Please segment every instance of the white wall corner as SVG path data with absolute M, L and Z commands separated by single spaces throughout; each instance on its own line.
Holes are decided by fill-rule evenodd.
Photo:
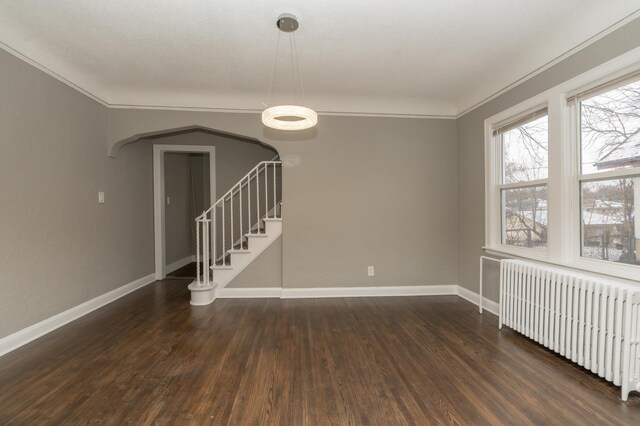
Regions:
M 30 342 L 102 307 L 134 291 L 154 282 L 155 280 L 154 273 L 146 276 L 97 297 L 26 328 L 0 339 L 0 356 L 4 355 Z

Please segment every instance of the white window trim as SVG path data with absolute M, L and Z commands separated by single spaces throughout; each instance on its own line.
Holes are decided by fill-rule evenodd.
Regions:
M 640 69 L 640 48 L 636 48 L 618 57 L 495 115 L 484 121 L 485 144 L 485 243 L 484 250 L 497 255 L 525 258 L 632 280 L 640 280 L 640 266 L 629 265 L 600 260 L 584 258 L 580 256 L 581 249 L 579 171 L 579 130 L 575 121 L 574 106 L 567 105 L 567 96 Z M 507 120 L 543 108 L 547 108 L 549 123 L 549 156 L 547 187 L 548 216 L 547 251 L 506 245 L 502 243 L 500 186 L 502 162 L 500 147 L 494 141 L 493 129 Z M 627 170 L 623 172 L 612 171 L 598 173 L 599 177 L 615 177 L 616 173 L 629 174 Z

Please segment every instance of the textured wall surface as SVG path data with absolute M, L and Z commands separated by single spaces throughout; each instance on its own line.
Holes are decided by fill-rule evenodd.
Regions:
M 458 245 L 459 267 L 459 284 L 473 291 L 478 291 L 479 256 L 483 254 L 484 234 L 484 120 L 506 109 L 553 87 L 640 45 L 640 20 L 635 20 L 625 26 L 502 95 L 456 120 L 458 128 L 458 181 L 459 241 Z M 485 295 L 495 301 L 498 300 L 499 284 L 496 265 L 487 265 Z

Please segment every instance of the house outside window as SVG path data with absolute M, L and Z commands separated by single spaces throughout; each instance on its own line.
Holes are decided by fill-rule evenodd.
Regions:
M 589 92 L 579 100 L 581 169 L 580 181 L 582 218 L 582 232 L 581 255 L 586 258 L 640 265 L 640 194 L 640 175 L 634 174 L 634 168 L 640 166 L 640 78 L 619 86 L 615 82 L 613 87 L 600 88 L 596 94 Z M 614 172 L 614 176 L 599 178 L 600 172 Z

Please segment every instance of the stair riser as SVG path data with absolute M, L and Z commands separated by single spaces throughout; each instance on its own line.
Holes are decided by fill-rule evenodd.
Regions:
M 230 265 L 233 269 L 213 270 L 213 278 L 219 288 L 223 288 L 232 280 L 254 260 L 270 245 L 282 234 L 282 224 L 281 220 L 267 220 L 265 223 L 266 236 L 257 237 L 251 236 L 247 236 L 248 244 L 247 242 L 248 252 L 230 253 Z

